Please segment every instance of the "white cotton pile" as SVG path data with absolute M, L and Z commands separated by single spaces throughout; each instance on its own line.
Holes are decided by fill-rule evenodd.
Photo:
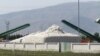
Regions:
M 32 33 L 26 36 L 22 37 L 21 38 L 10 41 L 11 42 L 24 43 L 39 43 L 44 42 L 44 39 L 51 36 L 79 36 L 74 34 L 69 33 L 65 33 L 59 26 L 54 24 L 55 25 L 53 25 L 46 30 L 42 32 L 40 32 Z

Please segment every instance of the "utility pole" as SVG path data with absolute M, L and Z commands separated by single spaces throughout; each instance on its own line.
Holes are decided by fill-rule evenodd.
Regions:
M 10 30 L 9 29 L 10 22 L 8 21 L 5 22 L 6 26 L 6 31 Z M 9 39 L 9 35 L 6 36 L 6 41 L 10 40 Z
M 78 3 L 78 26 L 79 28 L 80 26 L 80 0 L 76 0 L 78 1 L 77 5 Z M 78 30 L 79 31 L 78 33 L 80 36 L 80 31 L 78 27 Z

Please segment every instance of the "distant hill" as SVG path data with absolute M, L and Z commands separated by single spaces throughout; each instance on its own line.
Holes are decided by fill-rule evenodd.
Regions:
M 67 32 L 75 32 L 75 33 L 77 32 L 71 29 L 65 25 L 60 22 L 62 21 L 60 20 L 65 19 L 72 23 L 76 25 L 78 25 L 78 8 L 77 3 L 65 3 L 63 4 L 62 4 L 55 6 L 48 7 L 39 9 L 31 10 L 17 12 L 1 15 L 0 16 L 0 32 L 4 32 L 6 28 L 5 22 L 6 20 L 10 21 L 10 29 L 11 29 L 24 24 L 26 23 L 30 23 L 31 25 L 32 26 L 28 28 L 21 31 L 19 32 L 25 34 L 34 32 L 38 31 L 42 31 L 49 27 L 50 25 L 55 24 L 59 25 Z M 89 32 L 93 33 L 95 32 L 99 32 L 100 34 L 100 25 L 94 22 L 99 16 L 100 18 L 100 2 L 82 2 L 80 5 L 80 27 L 88 31 Z

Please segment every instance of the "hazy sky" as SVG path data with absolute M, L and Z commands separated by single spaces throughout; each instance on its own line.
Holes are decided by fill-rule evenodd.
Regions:
M 72 2 L 77 2 L 77 0 L 0 0 L 0 14 L 10 13 L 11 12 L 18 11 L 27 10 L 34 9 L 41 8 L 49 6 L 51 6 L 63 3 Z M 84 2 L 83 1 L 87 2 L 88 1 L 100 1 L 100 0 L 80 0 L 80 1 Z

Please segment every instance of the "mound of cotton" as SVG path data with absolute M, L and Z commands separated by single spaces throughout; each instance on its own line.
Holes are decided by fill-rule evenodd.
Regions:
M 65 33 L 58 25 L 53 25 L 46 30 L 42 32 L 34 33 L 30 34 L 26 36 L 22 37 L 21 38 L 10 41 L 11 42 L 24 43 L 44 43 L 45 39 L 49 37 L 56 36 L 77 36 L 75 37 L 79 36 L 74 34 L 69 33 Z

